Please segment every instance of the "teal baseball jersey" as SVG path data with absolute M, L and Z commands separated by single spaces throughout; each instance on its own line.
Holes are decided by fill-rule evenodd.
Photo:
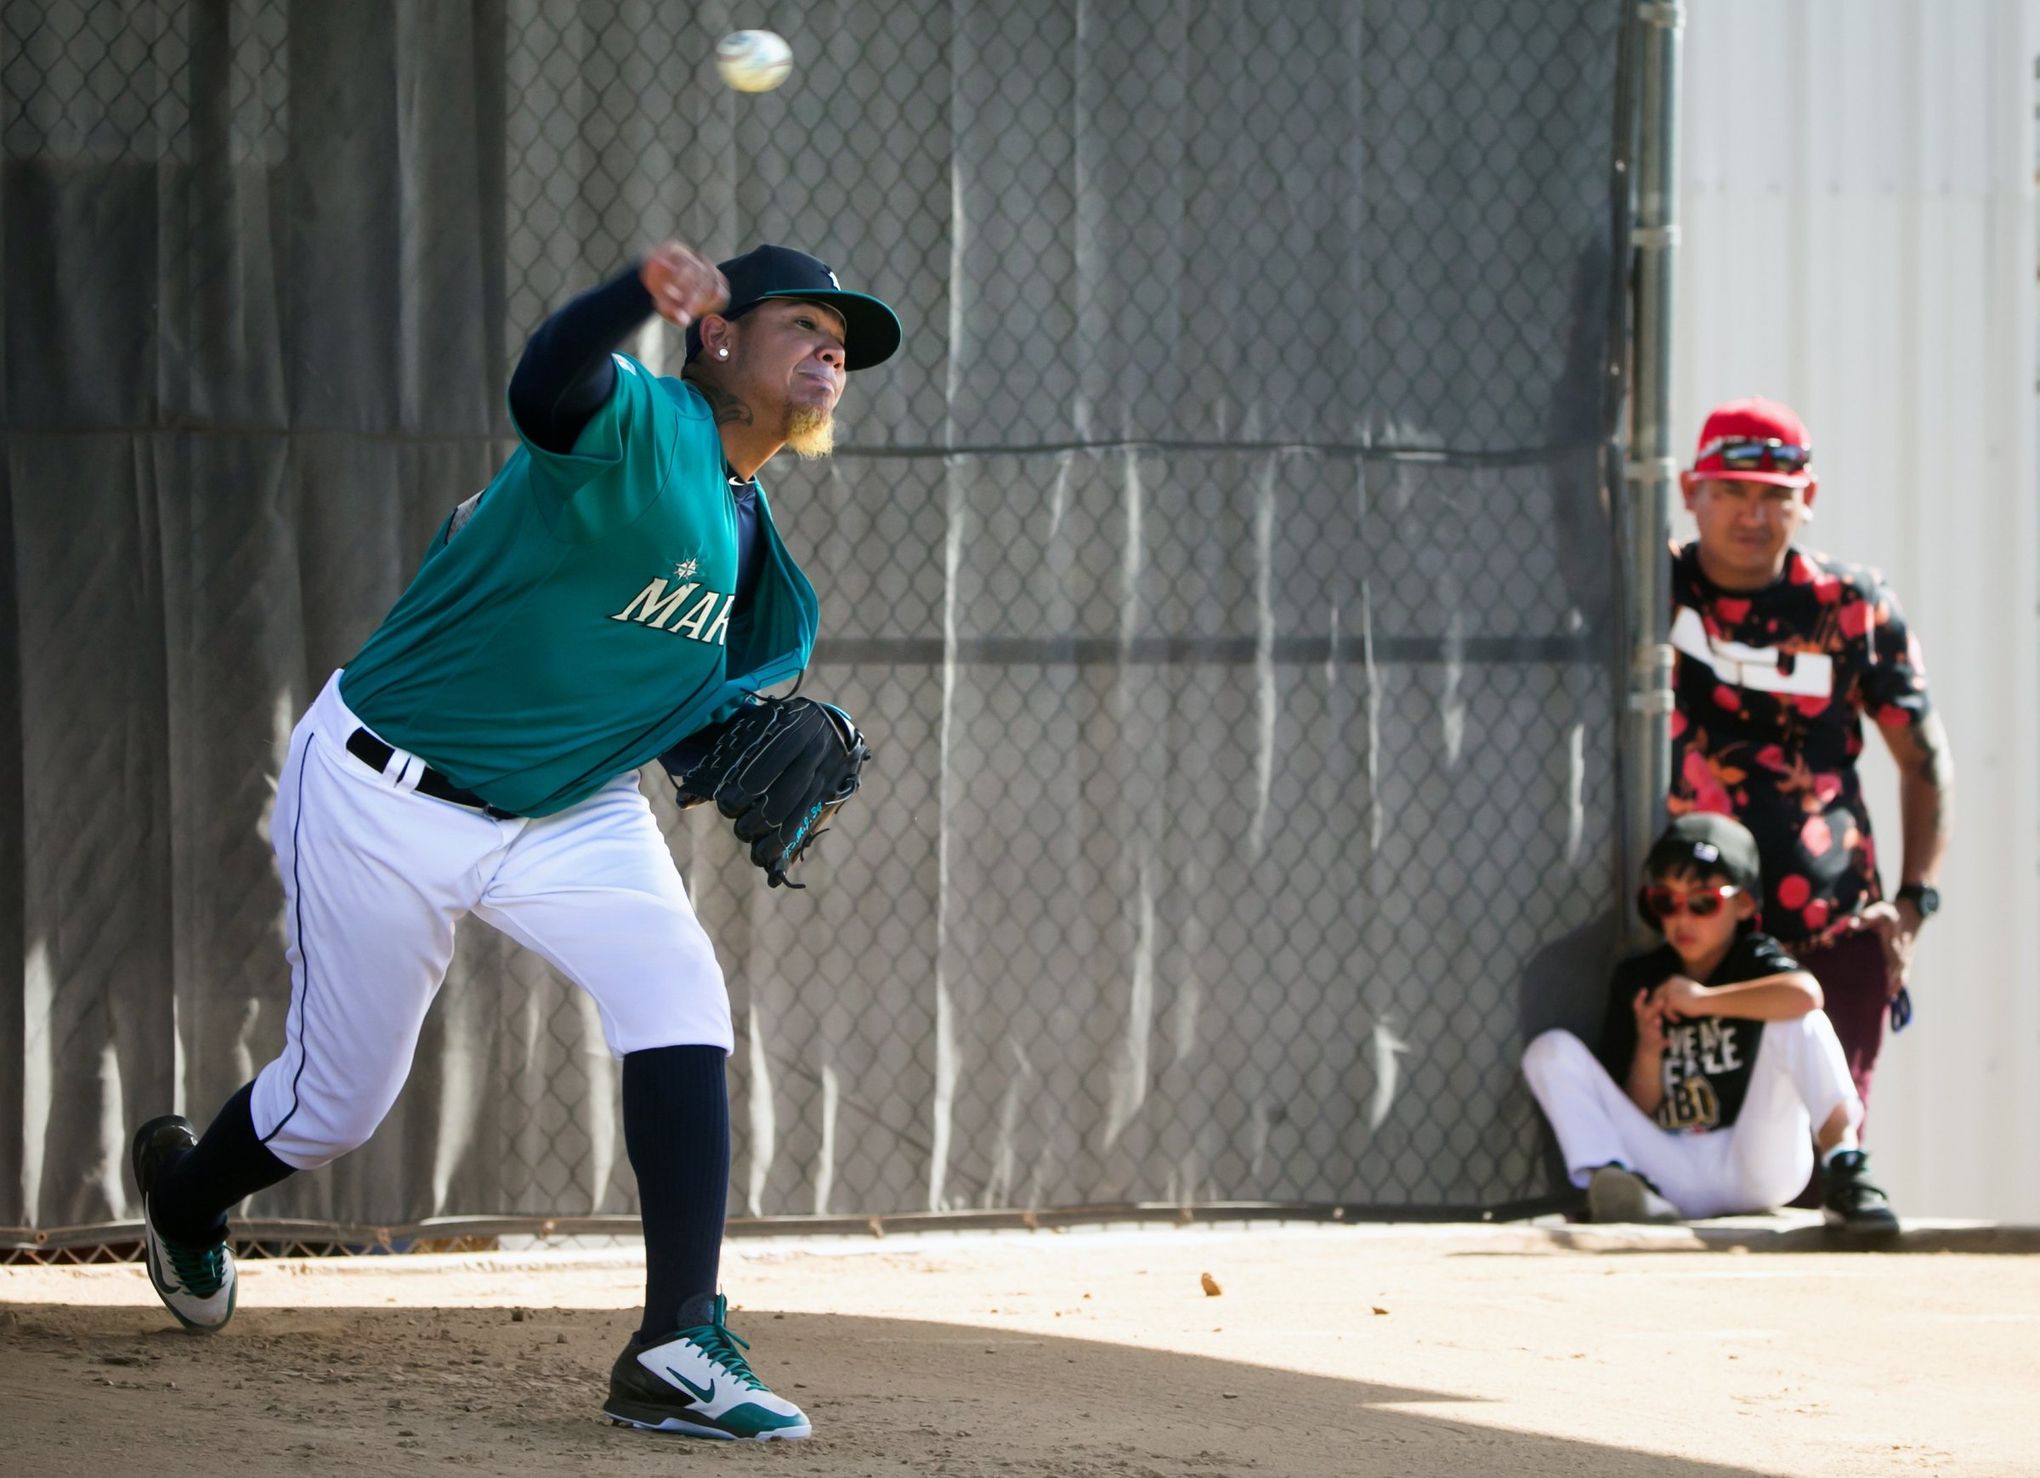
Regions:
M 616 391 L 564 455 L 522 442 L 461 523 L 450 516 L 404 595 L 344 671 L 340 695 L 366 726 L 504 811 L 536 817 L 561 811 L 734 709 L 744 694 L 792 679 L 809 660 L 818 618 L 815 591 L 781 543 L 761 488 L 758 537 L 765 548 L 757 586 L 736 612 L 738 530 L 712 410 L 694 387 L 618 354 Z

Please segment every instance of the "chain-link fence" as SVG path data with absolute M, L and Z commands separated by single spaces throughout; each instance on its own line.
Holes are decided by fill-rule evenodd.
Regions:
M 713 818 L 666 813 L 674 849 L 726 968 L 737 1016 L 735 1213 L 762 1216 L 1251 1200 L 1410 1210 L 1497 1208 L 1550 1191 L 1540 1123 L 1515 1071 L 1525 1031 L 1577 1016 L 1594 995 L 1615 911 L 1617 615 L 1603 471 L 1618 397 L 1622 6 L 1554 3 L 866 0 L 826 6 L 481 0 L 469 5 L 0 0 L 5 417 L 0 423 L 0 791 L 22 799 L 0 837 L 0 1223 L 46 1227 L 132 1218 L 126 1129 L 173 1104 L 201 1119 L 280 1046 L 287 989 L 264 818 L 290 723 L 394 601 L 445 509 L 483 483 L 511 446 L 500 394 L 524 336 L 550 308 L 668 234 L 726 256 L 768 239 L 805 247 L 901 311 L 904 352 L 851 384 L 834 461 L 766 471 L 780 525 L 823 596 L 823 637 L 805 686 L 859 715 L 878 761 L 799 894 L 766 891 Z M 616 1082 L 591 1005 L 534 958 L 470 923 L 397 1110 L 368 1147 L 251 1202 L 254 1214 L 346 1222 L 629 1212 Z M 780 92 L 742 98 L 713 80 L 713 39 L 738 23 L 786 33 L 799 67 Z M 678 340 L 656 327 L 638 352 L 677 373 Z

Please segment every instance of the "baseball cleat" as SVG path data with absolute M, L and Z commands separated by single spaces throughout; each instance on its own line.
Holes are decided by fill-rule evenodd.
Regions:
M 1822 1214 L 1828 1224 L 1850 1232 L 1871 1234 L 1899 1232 L 1900 1225 L 1884 1191 L 1866 1179 L 1867 1155 L 1861 1149 L 1838 1152 L 1823 1170 Z
M 769 1390 L 751 1370 L 740 1351 L 749 1346 L 726 1327 L 727 1299 L 716 1295 L 711 1322 L 651 1341 L 635 1334 L 613 1366 L 604 1413 L 617 1425 L 723 1440 L 765 1440 L 805 1438 L 812 1434 L 811 1424 L 800 1408 Z
M 151 1283 L 165 1305 L 189 1332 L 210 1333 L 224 1327 L 234 1312 L 237 1278 L 233 1254 L 226 1242 L 204 1245 L 175 1242 L 156 1229 L 151 1206 L 152 1187 L 171 1161 L 194 1148 L 198 1140 L 191 1122 L 181 1116 L 167 1115 L 150 1120 L 137 1130 L 132 1147 L 132 1164 L 143 1201 L 145 1257 Z
M 1681 1220 L 1676 1208 L 1643 1178 L 1620 1166 L 1611 1164 L 1594 1169 L 1587 1190 L 1587 1204 L 1591 1221 L 1595 1223 L 1667 1223 Z

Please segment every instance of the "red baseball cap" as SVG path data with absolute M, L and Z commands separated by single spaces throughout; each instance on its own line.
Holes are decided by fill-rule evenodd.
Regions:
M 1693 467 L 1680 475 L 1681 487 L 1688 489 L 1701 480 L 1745 481 L 1805 489 L 1810 502 L 1819 482 L 1811 464 L 1811 441 L 1803 420 L 1787 405 L 1758 396 L 1721 403 L 1708 415 L 1701 431 Z

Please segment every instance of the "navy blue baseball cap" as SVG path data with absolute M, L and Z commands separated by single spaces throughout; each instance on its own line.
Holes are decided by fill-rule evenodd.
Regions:
M 876 297 L 843 289 L 834 271 L 816 258 L 788 247 L 766 244 L 717 265 L 730 287 L 729 301 L 718 315 L 733 320 L 763 301 L 775 298 L 794 298 L 821 303 L 841 315 L 845 323 L 845 369 L 853 371 L 878 365 L 893 355 L 902 341 L 902 328 L 894 310 Z M 687 333 L 687 357 L 690 362 L 701 350 L 698 325 L 690 324 Z

